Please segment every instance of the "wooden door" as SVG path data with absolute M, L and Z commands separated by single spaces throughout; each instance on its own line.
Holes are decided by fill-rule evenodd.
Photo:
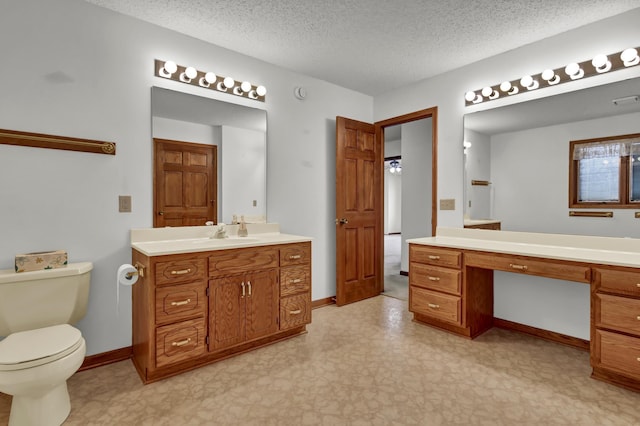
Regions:
M 278 332 L 279 308 L 279 297 L 278 272 L 276 269 L 265 271 L 246 274 L 245 279 L 245 284 L 247 288 L 247 297 L 245 298 L 246 308 L 245 328 L 246 336 L 246 340 L 251 340 Z
M 336 302 L 338 306 L 354 302 L 378 295 L 382 290 L 382 264 L 379 260 L 382 255 L 382 223 L 383 205 L 382 180 L 382 163 L 383 153 L 380 138 L 376 137 L 374 125 L 337 116 L 336 121 L 336 285 Z
M 241 283 L 244 277 L 243 273 L 232 276 L 210 280 L 209 289 L 209 350 L 214 351 L 235 345 L 244 341 L 245 307 L 246 290 L 243 296 Z
M 154 139 L 154 227 L 175 226 L 187 226 L 204 225 L 208 220 L 217 223 L 217 146 L 159 139 Z

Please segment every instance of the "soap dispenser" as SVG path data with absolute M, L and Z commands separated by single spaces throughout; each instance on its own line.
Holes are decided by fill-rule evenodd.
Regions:
M 240 219 L 238 231 L 237 233 L 238 237 L 247 237 L 248 235 L 248 233 L 244 217 L 244 215 L 242 215 Z

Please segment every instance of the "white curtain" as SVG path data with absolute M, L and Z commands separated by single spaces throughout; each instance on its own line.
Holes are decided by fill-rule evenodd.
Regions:
M 640 137 L 636 138 L 623 139 L 612 141 L 602 141 L 574 145 L 573 160 L 580 160 L 598 158 L 620 157 L 627 156 L 633 153 L 640 154 Z

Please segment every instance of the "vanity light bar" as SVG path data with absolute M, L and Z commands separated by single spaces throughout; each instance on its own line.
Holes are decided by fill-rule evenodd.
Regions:
M 536 75 L 525 75 L 521 79 L 509 81 L 468 92 L 465 95 L 465 106 L 472 105 L 538 89 L 548 87 L 623 69 L 640 65 L 640 47 L 626 49 L 610 55 L 598 54 L 593 59 L 577 63 L 571 63 L 564 67 L 555 69 L 547 69 Z
M 266 98 L 266 88 L 263 86 L 256 86 L 247 81 L 237 81 L 230 77 L 223 77 L 210 72 L 199 71 L 192 67 L 187 67 L 179 65 L 172 61 L 166 61 L 155 59 L 155 76 L 204 88 L 214 90 L 264 102 Z

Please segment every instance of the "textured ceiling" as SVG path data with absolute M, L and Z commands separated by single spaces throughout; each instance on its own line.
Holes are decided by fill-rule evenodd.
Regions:
M 370 95 L 376 95 L 578 27 L 640 6 L 639 0 L 352 0 L 85 0 L 93 3 L 276 65 Z

